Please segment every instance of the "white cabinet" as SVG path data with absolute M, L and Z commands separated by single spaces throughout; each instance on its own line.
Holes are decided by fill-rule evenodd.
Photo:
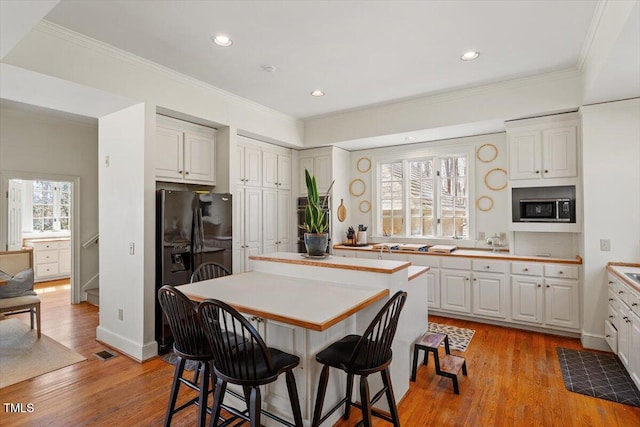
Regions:
M 513 122 L 507 122 L 507 126 L 509 158 L 509 176 L 511 180 L 577 177 L 578 173 L 577 165 L 578 153 L 578 126 L 579 120 L 569 114 L 556 117 L 532 119 Z
M 439 309 L 441 305 L 440 284 L 440 271 L 439 267 L 440 263 L 440 257 L 429 255 L 407 255 L 407 261 L 408 261 L 417 266 L 427 266 L 431 268 L 425 274 L 427 277 L 427 299 L 428 307 Z
M 523 263 L 512 263 L 512 273 L 518 273 L 511 276 L 511 299 L 512 319 L 518 321 L 539 324 L 549 327 L 577 330 L 580 326 L 580 297 L 578 277 L 578 268 L 575 266 L 559 264 L 543 264 L 544 277 L 540 276 L 540 265 Z
M 238 273 L 252 270 L 251 261 L 248 256 L 257 255 L 261 252 L 262 244 L 262 191 L 260 188 L 242 187 L 237 190 L 236 203 L 236 224 L 239 225 L 233 229 L 237 235 L 236 244 L 236 250 L 233 258 L 237 261 L 234 273 Z
M 263 171 L 262 186 L 265 188 L 275 188 L 285 190 L 291 190 L 291 154 L 279 154 L 265 150 L 262 153 L 262 173 Z
M 291 191 L 278 191 L 270 189 L 262 189 L 262 199 L 263 209 L 262 213 L 263 225 L 263 253 L 269 253 L 281 251 L 287 252 L 290 250 L 291 220 Z
M 309 150 L 310 152 L 304 151 L 300 153 L 300 158 L 299 162 L 300 166 L 299 173 L 299 186 L 301 195 L 306 195 L 306 189 L 305 168 L 313 176 L 315 176 L 318 189 L 318 192 L 322 195 L 327 192 L 332 181 L 332 159 L 330 151 L 326 152 L 324 150 L 319 152 L 315 150 Z
M 23 245 L 33 248 L 34 267 L 33 265 L 35 283 L 39 282 L 61 278 L 70 277 L 71 267 L 71 252 L 70 239 L 53 239 L 49 240 L 43 239 L 26 239 Z
M 507 271 L 507 263 L 502 261 L 473 260 L 472 265 L 473 270 L 472 277 L 473 313 L 479 315 L 502 319 L 506 319 L 507 301 L 508 299 L 506 282 L 504 273 Z
M 215 130 L 205 127 L 162 116 L 157 116 L 155 155 L 155 169 L 156 179 L 162 181 L 191 183 L 215 185 Z
M 471 269 L 471 260 L 466 258 L 446 257 L 442 257 L 441 261 L 440 280 L 441 290 L 440 288 L 441 309 L 457 312 L 466 313 L 471 313 L 471 274 L 469 270 Z
M 262 184 L 262 155 L 260 148 L 255 146 L 238 144 L 237 148 L 238 152 L 238 169 L 239 185 L 247 186 L 260 187 Z

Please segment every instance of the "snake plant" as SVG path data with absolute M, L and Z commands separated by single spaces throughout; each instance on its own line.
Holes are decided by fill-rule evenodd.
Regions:
M 320 205 L 319 196 L 315 176 L 311 176 L 305 168 L 305 177 L 307 189 L 307 195 L 308 203 L 305 210 L 305 220 L 303 228 L 309 233 L 316 234 L 325 233 L 328 228 L 328 222 L 325 217 L 327 215 Z

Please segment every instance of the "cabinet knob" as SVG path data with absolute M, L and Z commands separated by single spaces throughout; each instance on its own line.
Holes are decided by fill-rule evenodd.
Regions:
M 623 316 L 623 320 L 627 321 L 628 319 L 628 317 L 627 316 Z
M 631 319 L 630 321 L 628 318 L 624 321 L 627 323 L 631 323 Z
M 609 284 L 613 284 L 615 282 L 611 281 L 608 281 Z
M 550 288 L 550 285 L 546 285 L 547 288 Z
M 535 173 L 538 174 L 541 172 L 538 170 L 537 169 Z
M 475 281 L 477 281 L 477 278 L 472 279 Z
M 528 268 L 524 268 L 523 271 L 526 272 L 528 271 Z
M 559 275 L 563 274 L 563 271 L 559 271 L 558 274 L 561 274 Z
M 607 338 L 608 338 L 612 337 L 608 334 L 604 336 Z
M 631 306 L 634 307 L 639 305 L 636 303 L 632 303 Z
M 625 292 L 621 290 L 617 292 L 619 293 L 617 294 L 622 294 Z
M 186 171 L 185 174 L 188 175 L 189 173 L 190 172 Z
M 184 172 L 181 170 L 179 170 L 178 173 L 181 174 Z
M 488 266 L 485 266 L 486 269 L 490 269 L 491 267 L 487 265 Z
M 537 287 L 540 288 L 541 286 L 541 284 L 537 284 Z
M 614 301 L 614 299 L 613 298 L 609 298 L 608 301 Z
M 610 319 L 615 317 L 613 315 L 609 315 L 608 318 L 610 318 Z
M 468 281 L 469 281 L 469 277 L 465 277 L 465 280 Z

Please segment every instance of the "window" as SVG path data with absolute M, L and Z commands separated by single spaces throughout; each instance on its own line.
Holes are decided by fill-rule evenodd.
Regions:
M 69 230 L 71 202 L 71 183 L 67 182 L 39 181 L 32 181 L 32 231 L 48 231 Z
M 446 238 L 468 238 L 469 208 L 468 156 L 463 154 L 397 161 L 380 164 L 379 173 L 380 202 L 378 209 L 378 216 L 381 220 L 382 234 L 386 236 Z

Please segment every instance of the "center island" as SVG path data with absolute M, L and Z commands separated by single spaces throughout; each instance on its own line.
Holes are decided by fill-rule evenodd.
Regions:
M 252 256 L 253 271 L 181 286 L 180 290 L 195 301 L 211 298 L 225 301 L 248 317 L 268 345 L 300 356 L 300 363 L 295 372 L 304 425 L 310 425 L 321 367 L 315 360 L 315 355 L 330 344 L 349 334 L 362 333 L 389 297 L 399 290 L 407 290 L 408 298 L 399 322 L 393 347 L 393 361 L 390 368 L 395 396 L 398 402 L 408 390 L 412 344 L 426 329 L 427 313 L 427 300 L 426 267 L 415 267 L 407 262 L 334 257 L 319 260 L 303 258 L 299 253 L 273 253 Z M 264 408 L 288 420 L 292 419 L 286 384 L 283 378 L 266 387 L 262 395 Z M 329 407 L 343 396 L 347 375 L 332 369 L 324 407 Z M 370 376 L 371 391 L 375 392 L 380 386 L 379 376 Z M 338 410 L 325 424 L 332 425 L 341 415 Z M 269 427 L 274 421 L 263 417 L 263 422 Z M 377 406 L 386 411 L 386 405 L 380 401 Z M 234 405 L 240 406 L 239 402 L 230 402 Z

